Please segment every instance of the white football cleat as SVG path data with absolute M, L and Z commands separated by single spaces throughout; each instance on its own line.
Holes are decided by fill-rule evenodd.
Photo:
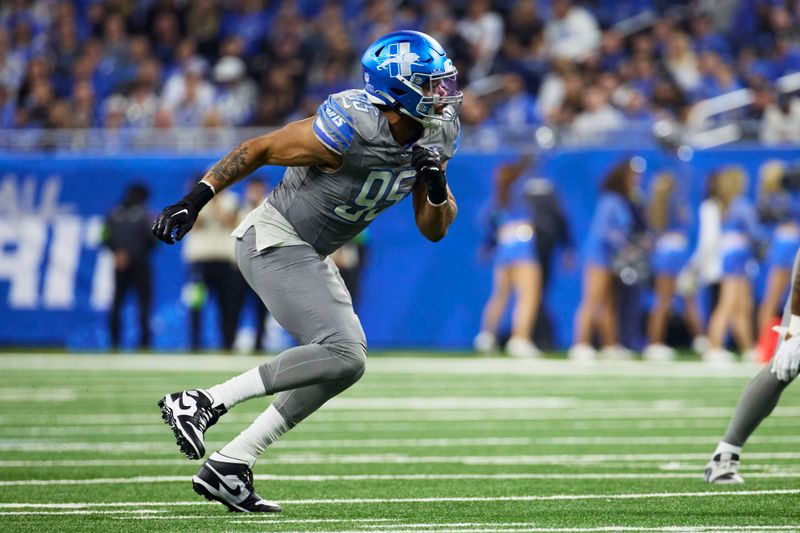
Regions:
M 567 355 L 569 359 L 578 362 L 590 362 L 595 360 L 597 356 L 597 351 L 591 345 L 584 343 L 574 344 L 568 351 Z
M 195 460 L 201 458 L 205 454 L 204 435 L 205 431 L 216 423 L 220 416 L 224 415 L 227 411 L 223 405 L 213 406 L 213 399 L 207 391 L 198 389 L 178 392 L 167 395 L 158 402 L 164 421 L 172 430 L 175 436 L 177 444 L 187 458 Z
M 643 359 L 650 361 L 673 361 L 676 357 L 676 351 L 672 348 L 661 343 L 654 343 L 647 346 L 643 352 Z
M 254 491 L 252 470 L 246 462 L 227 457 L 217 452 L 207 459 L 192 479 L 194 491 L 211 501 L 220 502 L 233 512 L 251 512 L 260 513 L 281 512 L 280 506 L 273 502 L 264 500 Z
M 704 475 L 706 483 L 721 484 L 739 484 L 744 483 L 743 478 L 739 475 L 738 470 L 740 463 L 740 457 L 737 453 L 723 452 L 713 456 L 706 466 Z
M 515 358 L 528 358 L 528 359 L 541 357 L 541 353 L 534 343 L 527 339 L 515 337 L 513 337 L 506 343 L 506 350 L 509 356 Z

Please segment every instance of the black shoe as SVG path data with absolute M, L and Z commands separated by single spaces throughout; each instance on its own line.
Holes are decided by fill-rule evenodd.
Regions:
M 162 413 L 162 417 L 172 430 L 175 436 L 178 446 L 187 458 L 197 460 L 205 454 L 204 437 L 204 432 L 216 423 L 220 416 L 228 412 L 223 405 L 212 407 L 213 398 L 204 390 L 190 390 L 170 394 L 161 399 L 158 403 Z
M 233 512 L 281 512 L 281 508 L 278 504 L 264 500 L 255 492 L 253 485 L 253 474 L 247 463 L 224 456 L 218 453 L 214 453 L 206 460 L 197 473 L 192 479 L 194 491 L 209 500 L 220 502 Z

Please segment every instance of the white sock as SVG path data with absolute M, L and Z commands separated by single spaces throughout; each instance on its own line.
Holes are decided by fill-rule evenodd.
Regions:
M 716 455 L 720 453 L 731 453 L 740 454 L 743 447 L 733 445 L 728 443 L 724 441 L 720 441 L 713 455 Z
M 274 406 L 270 405 L 267 410 L 257 417 L 255 421 L 228 444 L 218 452 L 229 457 L 247 462 L 251 468 L 259 455 L 263 453 L 267 446 L 273 443 L 283 434 L 290 429 L 286 421 Z
M 207 390 L 214 400 L 213 404 L 216 406 L 220 404 L 224 405 L 226 409 L 230 409 L 237 404 L 248 399 L 266 395 L 266 389 L 260 374 L 259 367 L 256 367 L 221 384 L 216 385 Z

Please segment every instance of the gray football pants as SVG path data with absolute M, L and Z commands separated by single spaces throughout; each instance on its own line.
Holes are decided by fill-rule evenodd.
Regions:
M 766 365 L 747 385 L 740 398 L 733 417 L 727 430 L 724 441 L 737 446 L 742 446 L 759 425 L 775 408 L 783 391 L 790 383 L 778 380 L 774 374 L 770 372 L 770 365 Z M 791 314 L 791 302 L 794 292 L 794 282 L 800 260 L 800 250 L 796 253 L 791 278 L 791 290 L 784 307 L 782 319 L 782 326 L 788 326 Z
M 301 345 L 287 350 L 259 368 L 268 395 L 279 393 L 272 403 L 291 427 L 313 413 L 329 399 L 354 384 L 364 374 L 366 358 L 366 339 L 359 320 L 353 309 L 351 298 L 333 261 L 318 254 L 310 246 L 302 245 L 269 248 L 258 252 L 256 248 L 254 228 L 250 228 L 236 243 L 237 262 L 245 279 L 262 300 L 271 314 Z

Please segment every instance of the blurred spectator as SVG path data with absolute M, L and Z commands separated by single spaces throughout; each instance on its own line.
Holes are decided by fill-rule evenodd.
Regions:
M 524 79 L 518 74 L 511 73 L 504 76 L 504 86 L 500 104 L 493 110 L 492 123 L 505 128 L 518 129 L 541 122 L 537 112 L 535 98 L 526 91 Z
M 189 39 L 196 43 L 198 53 L 205 57 L 212 57 L 217 53 L 221 38 L 221 6 L 214 0 L 195 0 L 190 4 L 186 19 L 186 34 Z
M 772 335 L 770 328 L 775 319 L 780 317 L 782 311 L 780 307 L 790 283 L 794 257 L 800 247 L 800 206 L 795 191 L 789 190 L 797 185 L 785 182 L 786 165 L 781 161 L 770 160 L 760 166 L 757 207 L 760 223 L 769 232 L 770 242 L 765 264 L 767 270 L 766 287 L 758 310 L 757 333 L 761 335 Z M 790 180 L 797 179 L 790 174 Z
M 104 244 L 114 253 L 114 294 L 109 324 L 112 347 L 118 349 L 121 342 L 121 314 L 126 295 L 133 289 L 136 293 L 138 306 L 139 349 L 150 348 L 151 334 L 149 323 L 152 288 L 152 278 L 150 257 L 156 242 L 150 229 L 153 217 L 146 207 L 149 191 L 144 185 L 132 184 L 127 189 L 120 204 L 114 207 L 105 219 Z
M 240 313 L 247 306 L 251 304 L 255 312 L 256 330 L 253 350 L 255 353 L 262 352 L 266 343 L 266 326 L 268 314 L 268 310 L 258 295 L 247 283 L 243 277 L 239 275 L 242 284 L 241 291 L 242 295 Z M 237 225 L 254 209 L 264 202 L 269 191 L 267 183 L 263 179 L 253 176 L 247 180 L 244 193 L 244 200 L 238 212 Z
M 718 192 L 719 172 L 713 172 L 707 177 L 705 196 L 699 207 L 699 214 L 698 235 L 695 249 L 686 266 L 679 275 L 677 282 L 677 287 L 681 294 L 694 296 L 702 285 L 709 290 L 709 306 L 712 310 L 717 304 L 719 297 L 719 290 L 722 273 L 721 224 L 721 210 Z M 693 343 L 693 349 L 700 354 L 705 353 L 708 348 L 707 339 L 702 338 Z
M 759 138 L 762 142 L 769 145 L 790 143 L 795 144 L 800 143 L 800 98 L 791 98 L 787 96 L 782 96 L 778 100 L 767 105 L 760 125 Z
M 78 128 L 90 128 L 97 125 L 97 108 L 94 88 L 90 82 L 83 80 L 74 86 L 71 101 L 72 114 L 73 116 L 71 127 Z
M 629 359 L 632 353 L 618 343 L 618 312 L 619 294 L 616 277 L 612 266 L 619 254 L 631 244 L 636 227 L 635 215 L 632 205 L 638 185 L 639 174 L 633 170 L 629 160 L 625 160 L 612 168 L 603 181 L 602 190 L 584 247 L 585 259 L 581 302 L 575 316 L 575 335 L 574 342 L 568 353 L 570 359 L 582 361 L 595 359 L 597 353 L 592 345 L 593 335 L 596 331 L 602 348 L 600 355 L 605 358 L 616 359 Z
M 157 59 L 163 64 L 167 64 L 173 56 L 180 39 L 180 25 L 178 14 L 170 8 L 161 9 L 158 5 L 157 9 L 152 13 L 151 17 L 152 22 L 146 25 L 150 29 L 151 41 L 153 44 L 153 51 Z
M 232 9 L 226 10 L 221 20 L 221 33 L 223 37 L 234 35 L 242 39 L 246 56 L 251 56 L 255 54 L 266 29 L 272 27 L 270 14 L 266 8 L 264 0 L 237 0 L 231 3 Z
M 690 18 L 690 26 L 694 43 L 695 52 L 701 54 L 708 52 L 713 52 L 727 59 L 731 57 L 731 48 L 727 41 L 720 35 L 714 31 L 711 17 L 705 13 L 698 13 Z
M 465 18 L 460 21 L 458 28 L 460 34 L 471 46 L 471 57 L 473 65 L 469 72 L 468 79 L 473 81 L 481 78 L 489 73 L 495 56 L 501 46 L 503 38 L 504 25 L 502 17 L 492 9 L 491 3 L 487 0 L 469 0 Z
M 215 97 L 214 106 L 222 118 L 223 124 L 231 126 L 242 126 L 248 122 L 254 110 L 257 94 L 256 84 L 246 76 L 246 66 L 242 59 L 232 56 L 225 56 L 218 61 L 213 70 L 213 76 L 217 86 L 217 93 Z
M 494 232 L 493 269 L 492 291 L 484 307 L 480 331 L 474 340 L 475 349 L 488 354 L 496 350 L 498 329 L 512 293 L 514 298 L 511 336 L 506 345 L 506 350 L 511 357 L 528 358 L 538 357 L 540 352 L 531 339 L 541 296 L 541 270 L 534 243 L 535 231 L 529 206 L 519 200 L 523 198 L 515 184 L 530 161 L 528 157 L 519 162 L 500 166 L 495 177 L 492 211 L 490 216 Z
M 172 110 L 175 118 L 175 124 L 180 127 L 197 127 L 201 125 L 207 113 L 212 110 L 215 94 L 213 86 L 205 80 L 204 76 L 206 71 L 205 61 L 199 58 L 193 58 L 185 64 L 182 74 L 174 76 L 168 81 L 165 87 L 162 105 Z
M 608 103 L 608 97 L 602 89 L 595 87 L 591 87 L 585 90 L 583 100 L 583 110 L 575 119 L 572 125 L 572 132 L 580 139 L 591 139 L 609 132 L 620 130 L 624 125 L 624 115 Z
M 256 125 L 273 125 L 282 123 L 295 107 L 295 102 L 298 97 L 296 87 L 292 82 L 286 68 L 281 65 L 275 65 L 269 70 L 265 83 L 266 90 L 262 91 L 257 107 L 255 121 Z
M 755 208 L 744 195 L 746 188 L 746 177 L 742 169 L 734 166 L 720 171 L 717 184 L 717 194 L 721 215 L 721 228 L 722 274 L 719 299 L 710 319 L 708 329 L 709 349 L 703 356 L 706 361 L 712 363 L 723 363 L 733 360 L 733 354 L 723 348 L 728 328 L 731 328 L 745 360 L 754 360 L 753 318 L 753 299 L 749 268 L 753 258 L 753 247 L 760 236 Z
M 654 245 L 651 260 L 654 277 L 654 299 L 650 312 L 647 325 L 648 344 L 643 353 L 644 358 L 650 360 L 671 360 L 675 358 L 675 349 L 667 343 L 667 326 L 673 298 L 676 292 L 676 279 L 689 258 L 689 246 L 687 234 L 689 217 L 684 200 L 681 196 L 675 177 L 669 173 L 661 173 L 654 178 L 648 205 L 648 226 L 653 235 Z M 693 295 L 684 295 L 684 314 L 689 332 L 696 343 L 702 343 L 703 329 L 697 302 Z
M 681 32 L 675 32 L 667 43 L 666 58 L 665 60 L 666 66 L 673 78 L 680 88 L 687 93 L 693 93 L 697 91 L 701 81 L 697 57 L 690 45 L 689 39 L 687 35 Z
M 544 72 L 546 67 L 543 34 L 543 23 L 539 16 L 537 4 L 534 0 L 517 0 L 505 18 L 505 31 L 502 46 L 495 64 L 495 70 L 503 72 L 511 72 L 526 73 L 530 81 L 535 81 L 535 85 L 538 85 L 538 79 Z M 498 67 L 502 64 L 502 70 Z
M 545 350 L 552 349 L 556 344 L 553 335 L 553 331 L 546 305 L 546 297 L 553 267 L 553 260 L 556 249 L 562 248 L 562 267 L 569 270 L 575 267 L 575 252 L 569 225 L 557 192 L 552 182 L 545 177 L 535 176 L 527 179 L 523 184 L 525 198 L 532 211 L 536 236 L 535 241 L 536 252 L 541 268 L 541 296 L 534 327 L 534 342 L 540 348 Z
M 241 277 L 235 264 L 234 241 L 230 234 L 237 224 L 238 209 L 236 197 L 233 193 L 226 191 L 213 198 L 199 216 L 191 233 L 187 235 L 183 250 L 184 259 L 188 263 L 192 282 L 187 297 L 191 312 L 191 349 L 197 351 L 201 348 L 202 311 L 210 296 L 216 300 L 222 347 L 226 350 L 232 349 L 236 336 L 242 289 Z
M 551 56 L 555 58 L 562 58 L 574 61 L 581 61 L 587 58 L 592 51 L 600 45 L 601 35 L 596 20 L 590 12 L 579 6 L 574 5 L 571 0 L 553 0 L 551 5 L 553 17 L 546 25 L 544 34 L 547 47 Z
M 156 90 L 160 76 L 160 66 L 156 60 L 146 60 L 139 64 L 136 78 L 131 89 L 127 102 L 126 119 L 127 124 L 133 127 L 146 127 L 153 126 L 156 112 L 159 106 L 159 98 Z

